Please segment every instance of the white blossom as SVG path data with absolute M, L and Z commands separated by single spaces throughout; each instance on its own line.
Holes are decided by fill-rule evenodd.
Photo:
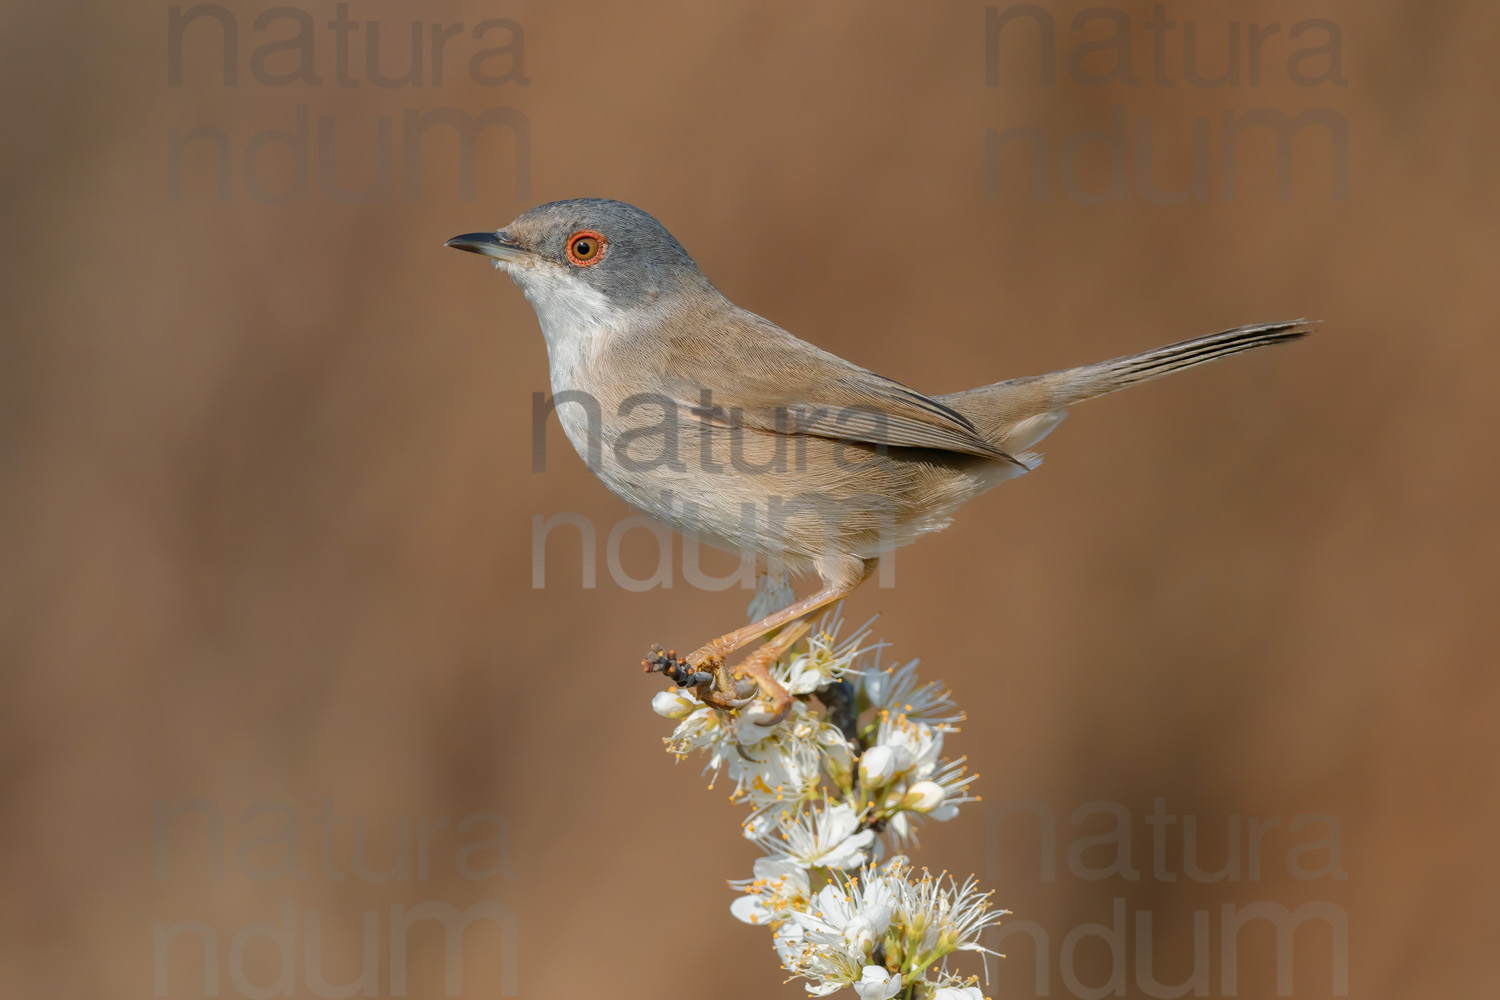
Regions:
M 860 981 L 851 984 L 862 1000 L 889 1000 L 903 989 L 903 980 L 901 976 L 892 974 L 882 967 L 870 965 L 863 968 Z
M 808 992 L 819 994 L 861 981 L 868 982 L 867 972 L 890 928 L 897 901 L 896 891 L 879 872 L 867 868 L 860 879 L 837 876 L 816 893 L 803 910 L 791 912 L 791 919 L 802 928 L 796 947 L 783 951 L 784 964 L 793 974 L 809 980 Z
M 731 904 L 732 915 L 746 923 L 775 926 L 786 919 L 793 912 L 805 909 L 809 904 L 811 893 L 807 870 L 793 862 L 763 856 L 754 863 L 754 879 L 734 883 L 746 892 Z
M 739 782 L 733 798 L 753 806 L 752 818 L 769 809 L 779 815 L 792 813 L 803 805 L 820 799 L 822 783 L 822 756 L 816 743 L 804 740 L 772 744 L 762 748 L 758 759 L 736 761 L 734 767 Z
M 857 675 L 860 671 L 858 664 L 861 660 L 874 654 L 878 647 L 860 645 L 869 634 L 870 621 L 841 642 L 836 638 L 843 622 L 836 610 L 817 625 L 806 641 L 806 650 L 773 667 L 772 673 L 792 695 L 811 694 L 848 675 Z
M 911 720 L 925 723 L 943 731 L 957 731 L 957 724 L 966 718 L 953 701 L 950 692 L 940 682 L 920 683 L 916 670 L 920 661 L 913 660 L 901 667 L 866 671 L 861 678 L 861 687 L 872 708 L 894 715 L 903 715 Z
M 975 775 L 968 775 L 963 758 L 952 762 L 942 757 L 944 729 L 900 715 L 887 714 L 880 718 L 874 734 L 875 745 L 865 752 L 870 755 L 877 747 L 887 747 L 896 758 L 900 780 L 892 785 L 876 810 L 885 821 L 886 830 L 898 845 L 916 842 L 916 830 L 923 819 L 946 821 L 956 817 L 960 805 L 976 800 L 966 792 Z
M 943 873 L 935 877 L 924 871 L 920 878 L 904 879 L 896 883 L 900 890 L 898 907 L 907 927 L 907 955 L 916 963 L 927 964 L 956 951 L 970 951 L 988 954 L 996 954 L 978 943 L 984 929 L 999 923 L 1006 911 L 992 908 L 989 902 L 990 892 L 979 892 L 976 880 L 971 876 L 960 885 Z
M 712 708 L 682 690 L 661 691 L 652 700 L 653 711 L 678 722 L 666 745 L 679 758 L 702 754 L 707 771 L 733 780 L 732 801 L 750 807 L 742 832 L 767 853 L 754 863 L 754 878 L 731 883 L 739 892 L 729 907 L 736 920 L 770 929 L 772 944 L 783 966 L 816 997 L 851 989 L 862 1000 L 892 1000 L 908 991 L 927 1000 L 984 1000 L 973 976 L 949 970 L 948 962 L 966 953 L 994 954 L 980 944 L 981 935 L 1002 916 L 972 878 L 959 883 L 945 875 L 915 874 L 907 857 L 898 855 L 881 864 L 888 838 L 898 846 L 915 842 L 917 827 L 927 820 L 945 821 L 957 815 L 973 781 L 963 762 L 943 757 L 945 739 L 964 718 L 942 683 L 923 683 L 916 674 L 917 660 L 892 670 L 879 667 L 880 644 L 866 645 L 868 623 L 848 639 L 837 639 L 841 624 L 836 610 L 770 668 L 794 699 L 784 718 L 776 719 L 757 701 L 740 710 Z M 790 602 L 790 594 L 763 580 L 758 602 L 773 610 Z M 852 682 L 853 704 L 829 687 L 846 678 Z M 833 706 L 859 713 L 828 718 Z
M 873 831 L 860 828 L 860 817 L 851 805 L 825 802 L 821 809 L 809 808 L 798 814 L 786 814 L 777 818 L 776 836 L 759 839 L 761 843 L 774 857 L 789 859 L 804 868 L 841 869 L 860 866 L 875 836 Z

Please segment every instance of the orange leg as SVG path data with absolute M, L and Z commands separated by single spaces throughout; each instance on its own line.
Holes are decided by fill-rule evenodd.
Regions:
M 825 585 L 822 589 L 758 621 L 717 638 L 683 659 L 654 646 L 643 663 L 646 670 L 664 673 L 681 687 L 694 686 L 701 701 L 722 708 L 736 708 L 748 703 L 735 680 L 736 672 L 754 682 L 773 702 L 776 720 L 783 718 L 790 707 L 791 697 L 770 674 L 770 664 L 807 630 L 792 629 L 773 640 L 733 671 L 726 668 L 725 657 L 773 630 L 791 624 L 844 597 L 872 574 L 877 561 L 849 557 L 820 568 Z
M 688 656 L 686 661 L 698 669 L 722 663 L 723 658 L 773 630 L 807 616 L 813 612 L 848 595 L 874 571 L 875 561 L 860 561 L 857 571 L 850 567 L 820 590 L 762 619 L 715 639 Z

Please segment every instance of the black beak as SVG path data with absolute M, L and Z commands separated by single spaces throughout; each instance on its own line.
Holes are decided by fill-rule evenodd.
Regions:
M 445 242 L 444 246 L 505 261 L 515 261 L 529 259 L 531 255 L 516 242 L 503 232 L 483 232 L 460 235 Z

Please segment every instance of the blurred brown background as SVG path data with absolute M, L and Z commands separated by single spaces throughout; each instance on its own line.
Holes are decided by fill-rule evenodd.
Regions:
M 925 836 L 919 862 L 982 876 L 1003 904 L 1044 930 L 1051 997 L 1106 983 L 1114 959 L 1100 940 L 1079 945 L 1070 986 L 1059 960 L 1069 930 L 1112 919 L 1116 898 L 1153 917 L 1154 973 L 1170 984 L 1190 974 L 1195 910 L 1210 920 L 1209 993 L 1224 996 L 1221 906 L 1317 904 L 1346 918 L 1350 997 L 1495 996 L 1496 867 L 1494 606 L 1496 162 L 1496 10 L 1482 3 L 1167 4 L 1166 85 L 1155 80 L 1151 4 L 1121 5 L 1138 83 L 1081 81 L 1114 65 L 1110 20 L 1071 26 L 1084 4 L 1053 5 L 1055 81 L 1045 85 L 1034 20 L 1003 29 L 988 87 L 984 4 L 351 3 L 346 18 L 380 25 L 382 73 L 404 75 L 413 17 L 427 22 L 420 86 L 377 87 L 367 68 L 365 27 L 351 33 L 341 87 L 331 3 L 310 4 L 317 83 L 257 81 L 255 51 L 298 32 L 289 15 L 255 29 L 263 5 L 233 2 L 237 84 L 225 86 L 219 23 L 206 14 L 184 30 L 180 81 L 172 85 L 168 6 L 24 2 L 4 9 L 3 492 L 5 710 L 0 718 L 0 990 L 13 997 L 197 997 L 205 992 L 204 937 L 214 941 L 218 996 L 271 995 L 282 959 L 254 926 L 293 914 L 295 995 L 333 995 L 307 972 L 309 923 L 321 926 L 321 972 L 336 984 L 358 977 L 364 920 L 374 920 L 375 995 L 395 996 L 387 915 L 392 905 L 500 903 L 514 915 L 514 956 L 484 921 L 463 938 L 461 995 L 537 997 L 791 996 L 762 933 L 730 919 L 725 879 L 746 875 L 755 851 L 737 837 L 738 810 L 665 755 L 638 660 L 651 641 L 687 647 L 740 622 L 748 594 L 622 589 L 604 562 L 607 532 L 626 515 L 550 428 L 547 472 L 530 472 L 531 393 L 548 385 L 535 317 L 510 282 L 440 243 L 562 196 L 617 196 L 659 216 L 731 299 L 852 360 L 934 393 L 1099 359 L 1246 322 L 1312 315 L 1318 336 L 1083 406 L 1044 444 L 1044 469 L 973 504 L 950 530 L 900 553 L 895 589 L 864 588 L 848 609 L 952 686 L 972 721 L 950 744 L 980 772 L 984 803 Z M 1242 136 L 1236 195 L 1224 195 L 1223 117 L 1263 109 L 1344 124 L 1347 165 L 1322 126 L 1293 140 L 1290 198 L 1278 198 L 1276 143 L 1264 127 Z M 413 195 L 404 116 L 447 108 L 520 112 L 478 138 L 473 200 L 464 200 L 454 133 L 437 126 L 421 140 Z M 1068 850 L 1117 821 L 1073 811 L 1103 801 L 1126 817 L 1139 879 L 1079 877 Z M 577 533 L 559 528 L 548 543 L 546 587 L 532 588 L 532 516 L 567 512 L 596 523 L 599 587 L 581 588 Z M 1338 934 L 1313 920 L 1295 932 L 1295 996 L 1335 996 Z M 1196 118 L 1206 127 L 1205 199 L 1163 205 L 1139 185 L 1140 121 L 1149 129 L 1156 188 L 1188 183 Z M 390 120 L 391 197 L 347 204 L 320 182 L 319 119 L 329 120 L 338 187 L 358 191 L 377 177 L 380 119 Z M 1276 939 L 1264 923 L 1239 939 L 1238 996 L 1274 996 Z M 443 996 L 443 936 L 431 922 L 411 932 L 407 995 Z M 987 995 L 1039 996 L 1030 939 L 1013 935 Z M 986 162 L 986 129 L 1037 128 L 1049 146 L 1045 202 L 1022 142 Z M 1242 840 L 1233 882 L 1183 876 L 1186 816 L 1195 818 L 1201 868 L 1224 868 L 1231 824 Z M 1240 85 L 1193 86 L 1181 67 L 1188 22 L 1207 77 L 1224 72 L 1232 30 L 1240 53 Z M 985 813 L 1017 799 L 1039 799 L 1056 821 L 1054 878 L 1032 821 Z M 295 128 L 307 106 L 307 194 L 271 204 L 297 182 L 293 151 L 256 135 Z M 1118 107 L 1130 130 L 1123 159 L 1085 142 L 1064 178 L 1069 139 L 1111 125 Z M 216 128 L 233 162 L 220 174 L 214 137 L 187 144 L 172 190 L 172 134 Z M 1164 879 L 1152 870 L 1154 800 L 1172 815 Z M 1142 996 L 1133 915 L 1121 966 L 1129 996 Z M 431 23 L 463 23 L 434 79 Z M 1250 78 L 1249 23 L 1280 23 Z M 1250 876 L 1247 824 L 1279 817 Z M 649 574 L 650 537 L 632 532 L 623 565 Z M 416 829 L 447 817 L 420 878 Z M 293 73 L 297 51 L 262 53 L 261 75 Z M 374 870 L 409 865 L 384 882 L 354 870 L 357 836 Z M 156 927 L 198 921 L 157 956 Z M 342 818 L 323 853 L 325 803 Z M 258 144 L 259 196 L 242 162 Z M 1103 869 L 1113 851 L 1095 846 L 1081 863 Z

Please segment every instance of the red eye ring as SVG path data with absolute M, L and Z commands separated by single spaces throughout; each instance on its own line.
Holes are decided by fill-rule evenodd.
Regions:
M 568 256 L 572 263 L 581 267 L 591 266 L 599 262 L 607 245 L 607 240 L 600 233 L 590 230 L 580 230 L 570 236 L 567 245 Z

